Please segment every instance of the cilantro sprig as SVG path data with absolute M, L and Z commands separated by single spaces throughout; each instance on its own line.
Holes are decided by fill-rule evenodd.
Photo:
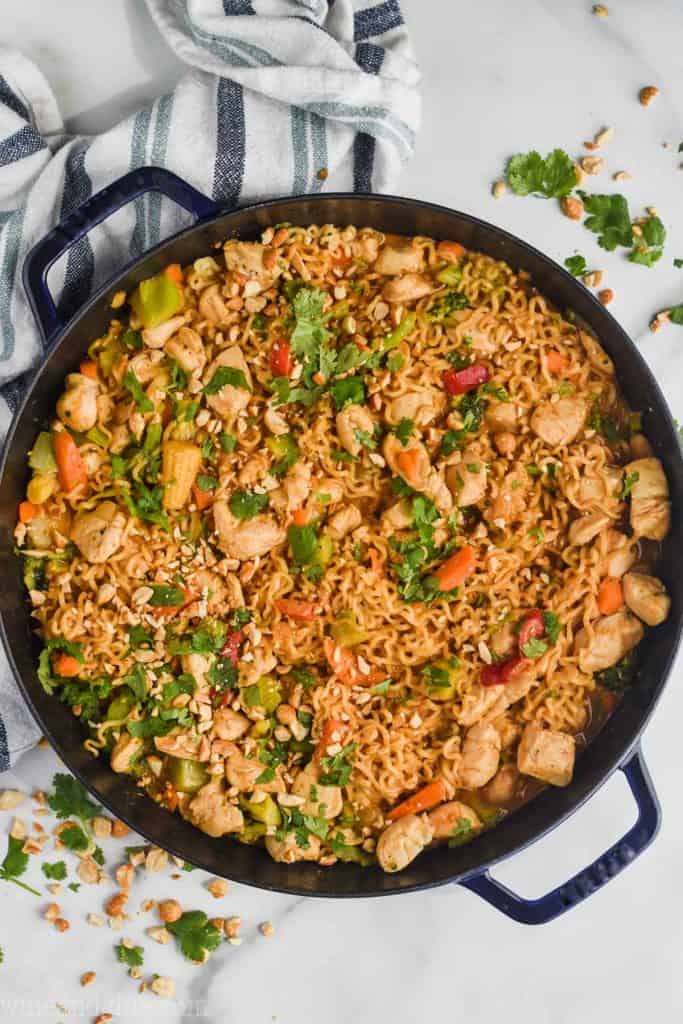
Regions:
M 10 882 L 39 897 L 40 893 L 19 879 L 24 874 L 28 866 L 29 856 L 23 850 L 23 841 L 9 835 L 7 853 L 0 867 L 0 881 Z
M 549 198 L 567 196 L 577 184 L 576 166 L 570 156 L 558 147 L 544 158 L 535 150 L 522 154 L 517 154 L 508 161 L 506 172 L 508 184 L 515 194 L 523 196 L 532 194 Z
M 207 916 L 202 910 L 185 911 L 178 920 L 174 922 L 167 923 L 166 927 L 176 938 L 183 954 L 192 961 L 202 963 L 219 945 L 221 941 L 221 933 L 214 926 L 210 924 Z

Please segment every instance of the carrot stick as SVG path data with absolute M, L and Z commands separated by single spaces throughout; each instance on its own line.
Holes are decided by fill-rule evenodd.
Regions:
M 446 592 L 462 584 L 474 571 L 476 567 L 475 550 L 469 545 L 465 545 L 449 558 L 436 570 L 435 574 L 440 590 Z
M 396 459 L 399 469 L 406 480 L 410 484 L 417 483 L 419 475 L 419 464 L 421 453 L 419 448 L 414 448 L 405 450 L 399 452 Z
M 70 434 L 66 431 L 53 432 L 53 449 L 57 464 L 59 483 L 64 492 L 69 493 L 77 486 L 87 482 L 87 474 L 85 466 L 77 445 Z
M 202 511 L 209 507 L 213 502 L 213 496 L 211 492 L 205 491 L 193 484 L 192 489 L 193 498 L 198 510 Z
M 183 276 L 182 269 L 179 263 L 171 263 L 164 270 L 164 274 L 177 284 L 182 285 L 183 281 Z
M 98 376 L 97 364 L 91 360 L 85 360 L 80 365 L 79 369 L 81 374 L 90 378 L 96 380 Z
M 19 508 L 19 519 L 21 523 L 28 523 L 40 512 L 40 506 L 37 505 L 27 500 L 20 503 Z
M 558 375 L 563 373 L 569 365 L 569 360 L 565 355 L 555 350 L 551 350 L 546 353 L 545 359 L 547 368 L 550 373 Z
M 618 611 L 624 604 L 624 599 L 622 587 L 620 581 L 615 578 L 607 577 L 601 582 L 598 592 L 597 602 L 599 611 L 603 615 L 611 615 Z
M 79 674 L 81 667 L 77 659 L 73 656 L 65 653 L 60 653 L 55 659 L 53 663 L 54 670 L 57 674 L 66 678 L 72 678 Z
M 294 510 L 292 514 L 293 522 L 298 526 L 305 526 L 308 520 L 308 514 L 304 508 L 299 508 Z
M 437 255 L 446 260 L 454 262 L 462 258 L 465 252 L 464 247 L 459 243 L 452 241 L 443 241 L 438 243 L 437 248 Z
M 340 720 L 333 718 L 329 718 L 325 723 L 314 754 L 314 760 L 319 761 L 321 757 L 326 756 L 327 747 L 331 745 L 335 740 L 335 734 L 343 734 L 346 728 L 345 723 Z
M 416 814 L 429 809 L 443 802 L 447 797 L 446 785 L 443 779 L 438 778 L 392 809 L 386 816 L 389 820 L 393 821 L 410 814 Z
M 309 622 L 314 620 L 316 616 L 316 606 L 311 602 L 287 598 L 277 599 L 275 605 L 278 611 L 283 615 L 296 621 L 305 622 Z

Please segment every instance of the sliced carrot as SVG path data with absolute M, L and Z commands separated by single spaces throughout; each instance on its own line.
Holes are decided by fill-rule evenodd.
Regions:
M 383 566 L 383 560 L 378 550 L 372 547 L 368 549 L 368 555 L 372 571 L 376 573 L 381 573 Z
M 295 621 L 306 622 L 310 622 L 314 620 L 317 614 L 316 607 L 312 602 L 286 598 L 276 600 L 275 605 L 278 611 L 283 615 Z
M 181 605 L 155 606 L 152 610 L 156 617 L 161 617 L 165 619 L 170 619 L 196 600 L 198 595 L 186 588 L 183 588 L 184 600 Z
M 350 649 L 337 644 L 331 637 L 325 637 L 323 641 L 324 652 L 332 672 L 346 685 L 355 685 L 370 686 L 385 679 L 387 674 L 377 669 L 371 669 L 366 673 L 362 672 L 355 656 Z
M 77 445 L 68 431 L 63 430 L 53 433 L 53 449 L 57 464 L 59 483 L 64 492 L 69 493 L 77 486 L 87 483 L 87 471 Z
M 38 514 L 41 507 L 27 500 L 24 501 L 19 504 L 19 518 L 21 523 L 28 523 Z
M 622 587 L 619 579 L 608 577 L 601 582 L 598 592 L 597 602 L 599 611 L 603 615 L 611 615 L 618 611 L 624 604 L 624 599 Z
M 449 558 L 436 570 L 435 575 L 441 591 L 447 592 L 460 585 L 473 573 L 476 567 L 475 550 L 469 545 L 465 545 Z
M 182 286 L 183 280 L 183 276 L 182 269 L 179 263 L 171 263 L 164 270 L 164 274 L 176 283 Z
M 565 355 L 555 350 L 551 350 L 546 353 L 545 360 L 549 372 L 556 375 L 562 374 L 568 368 L 570 361 Z
M 416 814 L 436 806 L 444 801 L 447 797 L 447 788 L 443 779 L 438 778 L 392 809 L 385 817 L 393 821 L 410 814 Z
M 94 380 L 96 380 L 98 376 L 98 371 L 97 364 L 91 360 L 84 360 L 79 367 L 80 373 Z
M 300 508 L 293 511 L 292 516 L 293 521 L 295 525 L 300 526 L 305 526 L 308 520 L 308 514 L 304 508 Z
M 409 484 L 414 484 L 419 481 L 420 473 L 420 462 L 422 458 L 422 451 L 418 448 L 411 448 L 413 449 L 403 450 L 398 453 L 396 459 L 399 470 Z
M 198 510 L 202 511 L 209 507 L 213 502 L 213 496 L 211 492 L 205 491 L 193 484 L 192 489 L 193 498 Z
M 437 246 L 437 255 L 446 260 L 453 262 L 460 260 L 465 255 L 465 248 L 459 243 L 451 241 L 440 241 Z
M 77 659 L 73 656 L 65 653 L 61 653 L 54 659 L 53 666 L 55 673 L 66 678 L 71 678 L 77 676 L 81 670 L 81 666 Z
M 314 760 L 319 761 L 326 753 L 328 746 L 335 742 L 339 742 L 339 737 L 343 736 L 346 729 L 345 723 L 340 720 L 333 718 L 326 720 L 314 754 Z

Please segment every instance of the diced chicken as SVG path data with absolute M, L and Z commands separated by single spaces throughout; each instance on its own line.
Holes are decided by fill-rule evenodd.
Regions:
M 608 504 L 616 507 L 618 503 L 618 494 L 621 490 L 623 473 L 621 468 L 614 466 L 603 466 L 600 471 L 599 475 L 586 475 L 581 477 L 578 488 L 578 500 L 581 507 L 591 504 L 603 505 Z
M 112 454 L 120 454 L 127 446 L 130 442 L 131 435 L 128 428 L 124 423 L 113 427 L 111 431 L 111 438 L 108 451 Z
M 358 404 L 352 404 L 337 413 L 335 422 L 340 442 L 345 450 L 355 457 L 359 454 L 363 446 L 357 435 L 358 430 L 372 436 L 374 429 L 374 421 L 368 409 Z
M 671 602 L 664 585 L 659 578 L 641 573 L 629 572 L 623 577 L 622 583 L 625 603 L 631 611 L 649 626 L 656 626 L 664 622 L 669 613 Z
M 530 478 L 524 466 L 516 464 L 503 478 L 497 485 L 497 491 L 490 506 L 485 513 L 485 519 L 496 526 L 501 520 L 507 526 L 515 522 L 525 511 L 527 504 L 526 493 L 530 485 Z
M 374 264 L 377 259 L 379 250 L 379 239 L 376 235 L 370 234 L 360 234 L 351 244 L 352 251 L 355 258 L 369 265 Z
M 409 245 L 403 246 L 388 246 L 382 248 L 374 264 L 373 270 L 378 274 L 392 276 L 420 271 L 423 266 L 423 257 L 421 251 Z
M 431 280 L 422 275 L 414 273 L 408 273 L 400 277 L 396 277 L 385 285 L 382 291 L 383 298 L 390 303 L 410 303 L 430 294 L 434 290 Z
M 461 710 L 455 715 L 459 724 L 466 727 L 471 726 L 478 722 L 497 705 L 505 689 L 503 684 L 484 687 L 476 681 L 463 696 Z
M 602 347 L 592 336 L 585 331 L 579 331 L 579 337 L 583 346 L 589 361 L 594 368 L 600 373 L 606 376 L 613 377 L 615 372 L 614 364 Z
M 440 413 L 444 407 L 443 395 L 439 395 L 428 389 L 422 389 L 408 392 L 394 399 L 389 403 L 386 414 L 387 421 L 393 425 L 398 424 L 402 420 L 411 420 L 418 426 L 425 426 L 434 420 Z
M 517 425 L 517 416 L 515 404 L 511 402 L 496 402 L 490 404 L 485 413 L 485 420 L 486 424 L 492 431 L 497 432 L 501 431 L 508 432 L 515 432 Z
M 635 536 L 660 541 L 664 539 L 669 531 L 671 514 L 668 483 L 660 460 L 656 458 L 646 458 L 633 461 L 624 467 L 624 473 L 633 480 L 630 495 L 630 520 Z
M 532 722 L 525 727 L 518 750 L 518 767 L 520 772 L 524 774 L 559 787 L 567 786 L 572 779 L 575 756 L 575 742 L 573 736 L 557 731 L 544 729 L 539 725 Z
M 570 444 L 577 436 L 583 428 L 587 413 L 586 403 L 578 397 L 561 398 L 557 403 L 545 402 L 538 404 L 531 417 L 530 424 L 532 431 L 547 444 L 552 447 L 558 447 Z
M 172 318 L 152 328 L 147 328 L 142 331 L 142 336 L 144 344 L 151 349 L 160 349 L 164 347 L 168 341 L 186 322 L 184 314 Z
M 341 813 L 343 804 L 342 787 L 331 785 L 323 785 L 318 781 L 320 772 L 316 766 L 310 764 L 297 774 L 292 785 L 292 793 L 304 798 L 305 802 L 300 808 L 301 813 L 315 817 L 322 817 L 327 820 L 332 820 Z
M 110 760 L 112 770 L 117 773 L 125 773 L 129 771 L 133 763 L 144 747 L 144 739 L 131 736 L 126 731 L 122 732 L 112 750 Z
M 611 521 L 609 516 L 599 512 L 584 515 L 573 521 L 569 528 L 568 534 L 570 544 L 578 546 L 584 545 L 588 543 L 592 540 L 608 526 Z
M 426 818 L 415 815 L 406 815 L 389 825 L 382 833 L 378 841 L 376 851 L 379 864 L 384 871 L 391 873 L 399 871 L 407 867 L 432 840 L 433 836 L 433 829 Z
M 194 652 L 181 656 L 181 666 L 183 673 L 191 675 L 194 679 L 199 689 L 203 689 L 210 685 L 207 674 L 215 661 L 215 655 L 208 653 L 198 653 Z
M 611 615 L 600 618 L 592 626 L 592 636 L 584 626 L 576 635 L 574 649 L 579 658 L 579 665 L 582 672 L 594 673 L 615 665 L 620 659 L 640 642 L 644 634 L 643 626 L 637 618 L 628 611 L 621 610 Z
M 282 273 L 281 267 L 275 262 L 273 266 L 266 267 L 263 260 L 267 250 L 262 244 L 254 242 L 230 241 L 224 245 L 224 255 L 226 266 L 229 271 L 243 275 L 253 281 L 258 281 L 262 290 L 270 286 Z
M 279 487 L 270 492 L 270 502 L 272 507 L 284 512 L 290 512 L 303 507 L 309 496 L 311 489 L 311 468 L 309 463 L 297 462 L 287 473 Z
M 407 529 L 412 526 L 413 521 L 413 517 L 410 505 L 406 500 L 400 500 L 384 511 L 381 518 L 382 525 L 387 529 L 394 530 L 398 530 Z
M 452 494 L 441 472 L 432 467 L 428 475 L 427 481 L 421 492 L 434 503 L 442 516 L 446 517 L 450 515 L 453 510 L 454 503 Z
M 427 485 L 430 476 L 431 466 L 428 452 L 424 445 L 411 437 L 405 447 L 393 432 L 385 436 L 382 451 L 387 463 L 392 472 L 400 477 L 407 483 L 416 490 L 423 491 Z
M 205 737 L 181 731 L 170 733 L 164 736 L 158 736 L 154 738 L 154 744 L 157 751 L 178 758 L 200 762 L 209 760 L 210 748 L 208 741 Z
M 227 796 L 220 784 L 212 781 L 201 788 L 188 804 L 184 814 L 197 828 L 209 835 L 217 838 L 227 834 L 240 831 L 244 824 L 243 814 L 239 808 L 228 801 Z
M 512 623 L 507 621 L 501 624 L 492 635 L 488 645 L 491 651 L 497 658 L 504 659 L 512 653 L 517 645 L 517 637 Z
M 208 394 L 206 398 L 207 404 L 224 420 L 233 421 L 248 405 L 251 397 L 252 381 L 252 376 L 241 349 L 239 346 L 231 346 L 226 349 L 222 350 L 213 361 L 204 375 L 205 386 L 209 384 L 220 367 L 229 367 L 241 372 L 246 380 L 247 388 L 226 383 L 216 394 Z
M 184 325 L 175 335 L 166 342 L 165 349 L 168 356 L 175 360 L 184 372 L 189 375 L 201 373 L 206 363 L 206 354 L 202 340 L 199 333 Z
M 218 537 L 218 545 L 228 557 L 244 561 L 266 554 L 275 547 L 285 541 L 286 533 L 273 516 L 259 515 L 249 520 L 238 520 L 232 515 L 227 501 L 219 500 L 213 504 L 214 521 Z
M 467 448 L 462 451 L 462 460 L 454 465 L 449 465 L 446 471 L 446 482 L 458 506 L 462 508 L 477 504 L 483 499 L 486 493 L 488 480 L 486 464 L 482 460 L 476 449 Z
M 433 839 L 448 839 L 463 833 L 468 834 L 480 829 L 482 825 L 480 818 L 473 809 L 466 804 L 459 801 L 449 801 L 437 807 L 427 815 L 427 819 L 433 831 Z
M 501 738 L 497 729 L 491 723 L 478 723 L 470 728 L 466 735 L 462 750 L 462 759 L 459 770 L 459 784 L 466 789 L 477 789 L 485 785 L 494 775 L 498 768 L 501 746 Z
M 495 806 L 504 806 L 512 800 L 516 793 L 519 777 L 519 772 L 515 764 L 505 764 L 500 767 L 495 775 L 483 789 L 482 794 L 489 803 Z
M 263 452 L 257 451 L 249 456 L 248 460 L 241 468 L 237 476 L 237 481 L 241 488 L 250 489 L 261 482 L 268 471 L 269 467 L 269 459 L 267 454 Z M 300 466 L 303 464 L 296 464 Z
M 213 731 L 218 738 L 223 740 L 232 741 L 236 740 L 243 736 L 251 726 L 250 720 L 244 715 L 229 708 L 219 708 L 214 712 L 213 721 Z
M 114 555 L 121 545 L 126 521 L 126 517 L 113 501 L 103 501 L 93 511 L 81 514 L 75 520 L 71 529 L 70 538 L 76 545 L 84 557 L 93 564 L 102 564 Z
M 219 284 L 212 284 L 201 292 L 198 303 L 198 309 L 200 316 L 211 323 L 218 324 L 225 323 L 229 317 L 230 314 L 222 296 Z
M 141 384 L 147 384 L 156 376 L 159 371 L 161 362 L 164 358 L 164 354 L 161 350 L 147 349 L 139 352 L 128 361 L 128 368 Z
M 201 449 L 196 445 L 188 441 L 168 440 L 162 444 L 162 469 L 161 480 L 164 487 L 164 492 L 162 502 L 164 508 L 170 510 L 178 510 L 184 508 L 189 502 L 193 486 L 201 465 L 202 459 Z
M 359 526 L 362 521 L 362 516 L 360 511 L 356 506 L 351 504 L 339 510 L 328 520 L 327 527 L 327 531 L 332 538 L 336 540 L 340 540 Z
M 66 378 L 66 389 L 57 403 L 57 414 L 65 425 L 78 432 L 85 432 L 94 427 L 98 420 L 98 407 L 97 403 L 99 390 L 98 382 L 80 373 L 71 373 Z
M 271 857 L 278 862 L 290 864 L 299 861 L 316 861 L 320 855 L 320 841 L 315 835 L 308 833 L 307 838 L 307 845 L 303 847 L 298 845 L 295 831 L 284 834 L 283 839 L 278 839 L 274 836 L 266 836 L 265 841 L 266 848 Z
M 272 407 L 268 407 L 264 414 L 264 423 L 268 430 L 277 437 L 289 433 L 289 424 L 282 414 Z
M 516 451 L 518 438 L 511 432 L 503 431 L 493 434 L 493 443 L 499 453 L 505 457 L 512 458 Z
M 312 483 L 312 488 L 314 492 L 313 499 L 324 501 L 328 507 L 332 506 L 340 502 L 344 497 L 344 488 L 337 478 L 329 477 L 325 477 Z
M 241 792 L 251 792 L 257 788 L 265 792 L 283 792 L 285 788 L 282 779 L 278 776 L 268 782 L 261 782 L 257 784 L 256 780 L 265 772 L 267 766 L 255 758 L 248 758 L 237 750 L 228 757 L 225 763 L 225 775 L 230 786 L 234 786 Z
M 620 578 L 633 566 L 637 557 L 636 547 L 626 535 L 615 529 L 610 529 L 606 531 L 607 552 L 601 566 L 601 573 L 612 578 Z

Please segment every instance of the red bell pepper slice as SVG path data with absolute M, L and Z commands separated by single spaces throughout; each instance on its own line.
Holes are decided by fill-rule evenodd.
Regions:
M 289 377 L 293 370 L 294 366 L 294 360 L 291 351 L 291 346 L 289 342 L 284 339 L 277 339 L 271 348 L 269 360 L 271 373 L 277 377 Z
M 490 373 L 488 367 L 483 364 L 476 363 L 459 370 L 449 370 L 444 372 L 442 377 L 444 386 L 447 392 L 452 395 L 460 395 L 473 390 L 490 380 Z

